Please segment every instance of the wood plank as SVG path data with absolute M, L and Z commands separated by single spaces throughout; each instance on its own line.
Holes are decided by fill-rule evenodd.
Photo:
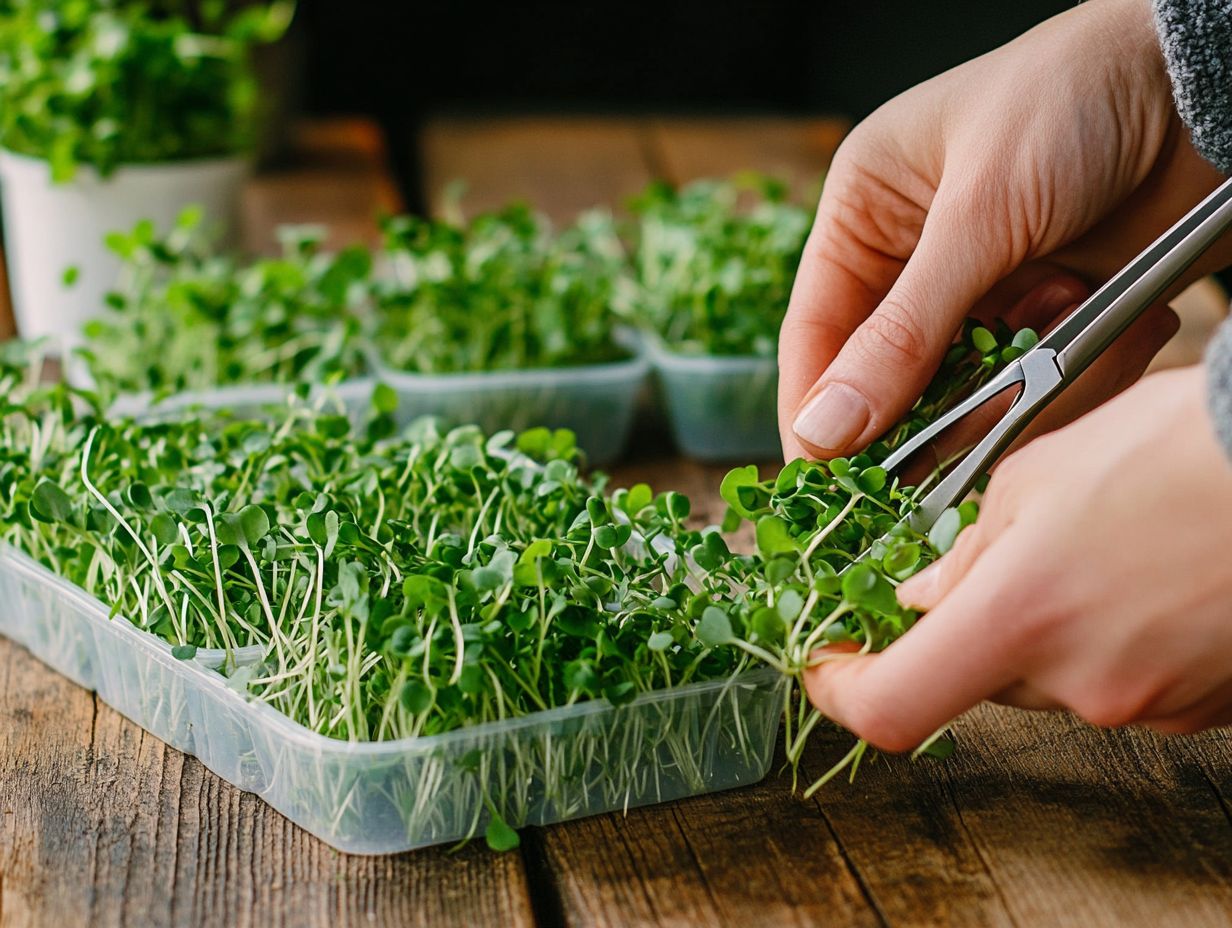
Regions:
M 434 119 L 424 132 L 424 173 L 429 205 L 434 215 L 441 215 L 447 207 L 447 190 L 456 180 L 466 184 L 462 206 L 467 215 L 498 208 L 513 199 L 524 200 L 557 221 L 570 221 L 578 212 L 599 205 L 619 207 L 627 197 L 640 191 L 650 179 L 644 155 L 642 121 L 630 118 L 524 116 L 487 118 L 459 117 Z
M 1232 751 L 1225 731 L 1191 739 L 1167 740 L 1136 731 L 1102 732 L 1064 715 L 1037 716 L 986 706 L 959 723 L 960 753 L 948 762 L 885 757 L 865 765 L 854 784 L 833 781 L 812 802 L 793 798 L 785 775 L 774 776 L 758 787 L 553 826 L 530 837 L 552 880 L 561 925 L 788 924 L 799 925 L 878 924 L 898 926 L 1164 925 L 1227 925 L 1232 914 L 1232 837 L 1226 796 L 1232 795 Z M 815 777 L 848 749 L 851 736 L 829 731 L 808 750 L 805 773 Z
M 698 797 L 669 804 L 590 818 L 535 831 L 529 838 L 545 861 L 544 869 L 552 875 L 561 924 L 593 926 L 674 925 L 819 925 L 870 926 L 883 924 L 819 810 L 790 796 L 788 778 L 780 773 L 761 786 Z
M 305 223 L 325 225 L 330 232 L 325 245 L 333 249 L 356 243 L 375 244 L 379 239 L 378 214 L 398 212 L 403 206 L 386 159 L 383 139 L 376 125 L 365 119 L 331 119 L 303 122 L 295 127 L 287 164 L 261 172 L 248 183 L 241 205 L 242 247 L 258 254 L 278 251 L 274 233 L 278 225 Z
M 888 925 L 1002 926 L 1014 924 L 976 848 L 950 810 L 936 761 L 928 758 L 916 763 L 900 757 L 869 764 L 866 757 L 853 783 L 844 777 L 832 781 L 813 797 L 813 803 L 828 821 L 849 860 Z M 806 753 L 800 774 L 803 788 L 846 754 L 855 741 L 850 734 L 832 728 L 820 731 Z
M 795 196 L 804 201 L 815 201 L 820 191 L 819 181 L 850 125 L 849 121 L 839 118 L 756 117 L 679 117 L 654 119 L 649 125 L 650 151 L 657 174 L 677 184 L 704 177 L 725 176 L 741 171 L 752 170 L 783 178 L 789 182 Z
M 257 797 L 229 786 L 193 760 L 164 745 L 7 641 L 0 638 L 0 923 L 7 928 L 46 925 L 122 924 L 270 926 L 405 925 L 532 925 L 533 918 L 525 872 L 519 855 L 493 855 L 479 841 L 454 854 L 443 848 L 384 858 L 347 857 L 332 850 L 286 821 Z
M 891 924 L 1126 925 L 1227 925 L 1232 911 L 1232 829 L 1217 795 L 1189 762 L 1179 762 L 1166 740 L 1141 731 L 1101 731 L 1063 714 L 1035 715 L 986 705 L 959 722 L 959 752 L 946 763 L 888 758 L 862 768 L 854 786 L 834 782 L 818 797 L 853 862 Z M 814 776 L 839 753 L 839 744 L 807 755 Z M 1202 752 L 1202 741 L 1190 740 L 1184 750 Z

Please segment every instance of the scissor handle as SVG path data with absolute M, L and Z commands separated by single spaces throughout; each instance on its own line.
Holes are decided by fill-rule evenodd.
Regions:
M 926 496 L 907 521 L 918 531 L 926 531 L 943 511 L 962 499 L 980 477 L 1024 429 L 1044 405 L 1087 368 L 1090 364 L 1232 225 L 1232 179 L 1228 179 L 1073 312 L 1057 328 L 983 386 L 899 447 L 882 465 L 890 472 L 967 414 L 1007 390 L 1021 384 L 1020 392 L 1003 417 L 967 455 Z
M 1020 373 L 1021 390 L 1006 413 L 971 451 L 962 458 L 919 503 L 908 518 L 908 524 L 917 531 L 926 532 L 943 512 L 965 497 L 991 465 L 1004 452 L 1036 415 L 1066 385 L 1052 351 L 1026 353 L 1015 365 Z
M 1123 332 L 1166 291 L 1168 287 L 1226 232 L 1232 227 L 1232 178 L 1225 181 L 1087 300 L 1037 345 L 1037 349 L 1055 350 L 1058 365 L 1066 382 L 1072 382 Z

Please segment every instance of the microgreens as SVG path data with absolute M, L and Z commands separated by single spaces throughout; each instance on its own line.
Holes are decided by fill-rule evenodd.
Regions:
M 707 680 L 726 680 L 763 663 L 795 679 L 834 641 L 879 651 L 911 628 L 917 614 L 898 605 L 893 588 L 941 554 L 976 516 L 975 503 L 965 503 L 924 536 L 899 523 L 923 490 L 903 487 L 878 465 L 879 455 L 1028 345 L 1034 336 L 971 326 L 947 358 L 939 377 L 905 422 L 869 453 L 825 463 L 796 460 L 765 481 L 753 466 L 731 470 L 719 490 L 730 508 L 724 529 L 752 524 L 756 550 L 735 553 L 717 527 L 693 528 L 688 498 L 638 485 L 608 492 L 603 476 L 583 477 L 571 434 L 542 429 L 485 436 L 472 426 L 442 432 L 428 419 L 395 436 L 383 412 L 358 432 L 344 419 L 298 404 L 277 427 L 217 415 L 146 423 L 105 419 L 94 396 L 64 387 L 35 388 L 17 364 L 0 367 L 0 536 L 191 658 L 197 648 L 262 647 L 266 659 L 236 676 L 248 693 L 316 732 L 350 741 L 414 738 L 600 698 L 619 706 L 643 694 Z M 795 766 L 821 715 L 787 695 L 787 757 Z M 489 841 L 507 847 L 510 837 L 494 809 Z M 865 754 L 862 742 L 810 791 Z
M 320 252 L 323 231 L 316 227 L 283 227 L 279 232 L 283 255 L 243 263 L 217 252 L 202 224 L 201 211 L 192 207 L 182 213 L 173 229 L 161 237 L 147 220 L 128 231 L 109 234 L 106 244 L 124 261 L 121 283 L 108 297 L 108 314 L 85 325 L 86 347 L 80 350 L 95 381 L 121 391 L 180 392 L 233 384 L 305 381 L 319 383 L 360 373 L 363 363 L 357 337 L 368 288 L 371 259 L 366 249 L 356 246 L 331 255 Z
M 811 220 L 811 212 L 788 202 L 784 185 L 768 178 L 746 175 L 731 181 L 699 180 L 677 191 L 665 184 L 654 184 L 631 204 L 636 219 L 632 230 L 635 285 L 628 310 L 675 352 L 693 354 L 774 356 L 778 333 Z
M 698 182 L 677 193 L 658 185 L 639 198 L 628 250 L 611 215 L 598 210 L 586 213 L 559 234 L 526 207 L 514 206 L 467 221 L 397 217 L 384 220 L 384 244 L 377 253 L 356 245 L 332 256 L 321 253 L 317 229 L 285 229 L 283 257 L 243 262 L 218 252 L 200 226 L 199 210 L 187 211 L 173 230 L 162 236 L 147 222 L 109 236 L 107 245 L 125 261 L 121 284 L 109 298 L 111 312 L 87 326 L 85 355 L 95 380 L 123 391 L 182 391 L 248 383 L 321 381 L 359 373 L 365 351 L 397 371 L 429 374 L 558 368 L 615 361 L 630 354 L 618 328 L 622 319 L 652 329 L 673 351 L 773 355 L 777 332 L 808 223 L 808 212 L 784 202 L 782 186 L 760 179 L 741 182 Z M 740 198 L 757 193 L 751 207 Z
M 464 224 L 402 216 L 385 222 L 384 257 L 391 273 L 388 280 L 377 280 L 377 321 L 374 335 L 385 361 L 399 370 L 426 373 L 560 367 L 606 362 L 628 355 L 615 336 L 611 304 L 615 281 L 623 270 L 624 253 L 610 216 L 599 211 L 584 214 L 575 225 L 556 236 L 544 220 L 522 206 L 511 206 L 498 213 L 481 215 Z
M 49 160 L 55 181 L 70 180 L 79 162 L 92 165 L 105 175 L 121 164 L 158 162 L 234 154 L 250 147 L 258 92 L 248 55 L 253 45 L 277 40 L 289 23 L 295 4 L 280 0 L 226 15 L 225 3 L 204 3 L 193 17 L 169 12 L 169 4 L 122 0 L 101 3 L 94 0 L 6 0 L 0 7 L 0 144 L 9 150 Z

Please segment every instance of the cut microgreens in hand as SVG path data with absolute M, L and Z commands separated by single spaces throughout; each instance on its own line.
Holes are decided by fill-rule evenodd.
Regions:
M 322 230 L 315 227 L 285 227 L 279 230 L 283 255 L 242 262 L 217 252 L 203 226 L 199 209 L 184 210 L 173 229 L 161 238 L 145 220 L 128 232 L 113 232 L 106 243 L 124 262 L 120 284 L 108 297 L 110 308 L 105 316 L 86 324 L 87 347 L 80 350 L 96 383 L 124 392 L 181 392 L 229 385 L 303 381 L 321 383 L 360 373 L 363 361 L 357 342 L 361 311 L 367 300 L 371 259 L 367 250 L 356 246 L 334 254 L 321 253 Z
M 765 664 L 797 680 L 823 647 L 836 641 L 880 651 L 910 628 L 917 614 L 898 605 L 893 587 L 941 554 L 977 512 L 967 503 L 928 538 L 898 524 L 920 493 L 901 486 L 876 464 L 886 445 L 850 459 L 789 463 L 774 479 L 762 480 L 754 467 L 734 469 L 720 487 L 730 510 L 724 529 L 753 524 L 756 552 L 733 554 L 718 528 L 692 529 L 688 498 L 640 485 L 608 492 L 603 478 L 581 476 L 571 434 L 540 429 L 487 436 L 468 426 L 443 433 L 426 420 L 395 436 L 383 415 L 359 433 L 343 418 L 293 406 L 278 427 L 215 416 L 144 423 L 104 419 L 92 396 L 62 387 L 32 389 L 22 368 L 8 363 L 0 377 L 0 536 L 190 658 L 197 648 L 261 647 L 265 661 L 237 672 L 233 683 L 316 733 L 357 741 L 415 738 L 601 698 L 619 707 L 644 694 L 709 680 L 730 680 Z M 955 383 L 929 391 L 889 441 L 911 432 L 1030 340 L 971 326 L 940 372 Z M 806 739 L 821 719 L 806 700 L 785 701 L 788 760 L 799 765 Z M 815 786 L 863 756 L 861 744 Z M 508 806 L 488 793 L 496 821 Z

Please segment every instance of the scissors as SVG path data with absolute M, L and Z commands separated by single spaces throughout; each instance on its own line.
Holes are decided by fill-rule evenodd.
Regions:
M 916 532 L 926 533 L 943 512 L 964 498 L 979 478 L 1045 406 L 1076 379 L 1232 225 L 1232 179 L 1228 179 L 1106 283 L 1051 332 L 1002 371 L 892 453 L 881 466 L 892 472 L 953 424 L 994 397 L 1017 386 L 1018 395 L 1000 421 L 928 492 L 903 522 Z

